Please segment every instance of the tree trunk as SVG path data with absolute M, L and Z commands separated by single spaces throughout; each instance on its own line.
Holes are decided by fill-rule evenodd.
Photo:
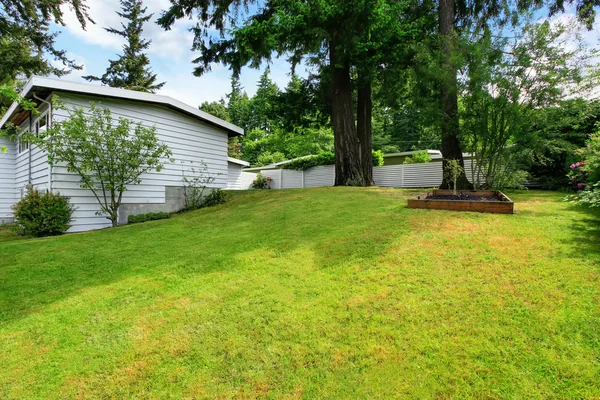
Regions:
M 363 175 L 368 185 L 373 185 L 372 144 L 372 84 L 370 78 L 363 77 L 359 72 L 359 84 L 357 96 L 357 134 L 359 141 L 359 151 L 361 156 Z
M 453 53 L 455 49 L 454 27 L 455 11 L 454 0 L 440 0 L 438 13 L 441 44 L 441 52 L 440 59 L 442 75 L 440 82 L 441 126 L 443 165 L 443 181 L 440 187 L 444 189 L 450 188 L 453 184 L 448 167 L 448 160 L 457 160 L 463 169 L 463 173 L 458 178 L 457 185 L 459 189 L 472 189 L 473 185 L 468 181 L 464 167 L 464 162 L 459 137 L 458 95 L 457 80 L 457 68 L 453 61 Z
M 334 133 L 335 165 L 335 186 L 366 186 L 370 184 L 369 176 L 365 176 L 360 149 L 360 144 L 354 119 L 354 113 L 352 93 L 352 85 L 350 73 L 350 66 L 348 62 L 337 62 L 335 43 L 330 43 L 330 64 L 332 75 L 331 85 L 332 95 L 332 107 L 331 114 Z

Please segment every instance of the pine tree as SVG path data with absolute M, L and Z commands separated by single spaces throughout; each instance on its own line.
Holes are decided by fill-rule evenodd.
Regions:
M 116 12 L 121 17 L 128 21 L 127 25 L 121 23 L 122 30 L 111 28 L 104 28 L 109 32 L 123 37 L 128 41 L 123 47 L 123 54 L 116 60 L 109 60 L 110 64 L 106 71 L 101 77 L 91 76 L 83 76 L 87 81 L 99 81 L 103 84 L 108 86 L 153 93 L 162 87 L 166 82 L 156 83 L 157 75 L 152 73 L 149 66 L 150 62 L 144 51 L 149 48 L 151 41 L 142 38 L 143 24 L 150 20 L 153 14 L 145 15 L 148 7 L 143 7 L 143 0 L 121 0 L 122 12 Z

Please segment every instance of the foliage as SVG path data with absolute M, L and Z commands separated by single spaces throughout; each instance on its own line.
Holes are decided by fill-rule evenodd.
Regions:
M 447 174 L 447 178 L 452 184 L 452 191 L 454 196 L 458 195 L 457 194 L 458 185 L 457 183 L 460 176 L 464 174 L 464 168 L 460 164 L 459 160 L 453 159 L 447 161 L 447 169 L 443 172 Z
M 403 164 L 411 164 L 426 163 L 431 162 L 432 159 L 430 154 L 426 151 L 420 151 L 410 156 L 405 158 Z
M 317 166 L 328 165 L 335 165 L 335 155 L 331 152 L 324 152 L 317 155 L 308 156 L 295 159 L 289 163 L 283 165 L 283 169 L 296 170 L 306 170 Z M 384 164 L 383 153 L 380 151 L 372 151 L 372 166 L 380 166 Z
M 185 166 L 182 165 L 183 185 L 184 192 L 185 210 L 193 210 L 202 208 L 205 201 L 204 193 L 209 185 L 210 185 L 214 182 L 216 178 L 210 174 L 208 167 L 203 161 L 197 168 L 191 161 L 186 173 Z
M 230 117 L 228 108 L 223 99 L 219 101 L 215 101 L 211 102 L 206 101 L 202 103 L 199 107 L 200 110 L 212 115 L 225 121 L 232 122 Z
M 35 115 L 37 112 L 37 104 L 34 102 L 24 98 L 10 85 L 0 84 L 0 102 L 5 101 L 9 104 L 14 102 L 18 103 L 23 110 L 30 111 Z M 16 136 L 17 128 L 10 123 L 6 123 L 4 129 L 0 129 L 0 137 L 9 140 L 13 140 Z M 0 154 L 5 152 L 9 149 L 5 146 L 0 144 Z
M 287 160 L 285 155 L 281 152 L 276 152 L 272 153 L 268 150 L 263 152 L 259 155 L 257 160 L 254 166 L 263 166 L 272 164 Z
M 82 77 L 89 81 L 98 81 L 107 86 L 152 93 L 164 86 L 165 82 L 157 83 L 157 75 L 152 72 L 149 66 L 150 62 L 144 51 L 149 48 L 151 41 L 142 38 L 143 25 L 151 19 L 153 15 L 146 15 L 147 7 L 143 7 L 143 0 L 121 0 L 122 11 L 116 13 L 127 21 L 127 25 L 121 23 L 121 30 L 113 28 L 105 28 L 106 31 L 125 38 L 126 42 L 123 48 L 123 53 L 117 60 L 109 60 L 109 65 L 105 73 L 100 77 L 90 75 Z
M 571 165 L 569 176 L 571 182 L 579 191 L 576 195 L 568 196 L 566 200 L 579 204 L 595 207 L 600 207 L 600 132 L 595 132 L 589 139 L 585 148 L 579 149 L 576 153 L 581 160 Z
M 262 62 L 269 62 L 274 55 L 288 55 L 293 70 L 301 61 L 308 60 L 318 72 L 319 78 L 329 89 L 329 110 L 336 142 L 336 153 L 345 155 L 335 159 L 339 166 L 335 184 L 369 186 L 372 182 L 371 148 L 372 144 L 372 81 L 389 66 L 398 64 L 398 60 L 405 57 L 408 47 L 408 41 L 422 32 L 420 14 L 407 12 L 413 3 L 383 0 L 363 3 L 337 0 L 321 0 L 305 3 L 294 0 L 257 2 L 251 1 L 191 0 L 174 0 L 158 21 L 162 27 L 169 29 L 178 19 L 193 18 L 197 20 L 193 49 L 201 54 L 196 60 L 195 75 L 201 75 L 210 70 L 214 63 L 228 64 L 237 76 L 244 66 L 259 67 Z M 267 119 L 255 120 L 255 113 L 250 113 L 250 126 L 270 132 L 272 128 Z M 267 98 L 277 95 L 273 87 L 262 76 L 261 80 L 262 96 Z M 268 102 L 258 108 L 268 116 L 272 111 Z M 258 3 L 261 7 L 249 7 Z
M 384 165 L 384 161 L 383 152 L 380 150 L 372 150 L 372 165 L 375 166 L 380 166 Z
M 48 154 L 48 160 L 51 165 L 64 164 L 69 172 L 77 174 L 80 178 L 80 186 L 91 191 L 99 204 L 102 213 L 116 226 L 123 195 L 130 185 L 142 183 L 141 175 L 150 171 L 161 171 L 166 160 L 172 155 L 167 145 L 160 142 L 157 136 L 155 127 L 149 128 L 122 117 L 118 121 L 114 120 L 109 109 L 90 102 L 90 110 L 86 113 L 82 108 L 68 109 L 69 117 L 62 121 L 54 123 L 52 127 L 39 135 L 29 134 L 27 138 Z
M 330 165 L 335 164 L 335 155 L 331 152 L 324 152 L 317 155 L 310 156 L 296 159 L 287 164 L 283 165 L 283 169 L 294 170 L 306 170 L 317 166 Z
M 254 180 L 252 184 L 252 188 L 255 189 L 270 189 L 270 183 L 272 180 L 272 178 L 268 176 L 263 175 L 260 171 Z
M 566 189 L 571 186 L 567 176 L 571 165 L 580 160 L 577 155 L 576 150 L 584 146 L 591 134 L 595 132 L 600 121 L 600 102 L 579 98 L 562 101 L 556 106 L 536 109 L 531 116 L 531 124 L 517 140 L 514 147 L 515 151 L 516 162 L 529 172 L 534 180 L 546 189 Z
M 64 26 L 63 13 L 67 7 L 74 12 L 80 25 L 85 29 L 87 22 L 93 22 L 88 13 L 88 8 L 84 0 L 2 0 L 0 4 L 0 84 L 14 85 L 16 79 L 36 74 L 61 76 L 69 73 L 69 69 L 82 69 L 75 62 L 67 57 L 66 51 L 57 49 L 54 44 L 59 32 L 50 30 L 52 22 Z M 59 66 L 48 59 L 56 61 L 68 69 Z
M 205 198 L 203 203 L 203 207 L 211 207 L 226 203 L 228 196 L 226 192 L 221 189 L 217 188 L 216 189 L 212 189 L 210 193 Z
M 534 135 L 530 135 L 531 123 L 542 110 L 556 105 L 570 97 L 586 94 L 598 84 L 598 68 L 592 63 L 598 52 L 588 49 L 583 41 L 571 27 L 558 23 L 552 25 L 547 22 L 539 23 L 526 23 L 516 34 L 515 38 L 510 41 L 483 33 L 480 42 L 469 44 L 471 50 L 468 54 L 468 74 L 462 78 L 462 96 L 463 140 L 467 145 L 467 149 L 475 155 L 476 170 L 472 176 L 475 187 L 502 188 L 526 178 L 517 161 L 524 144 L 529 149 L 533 148 Z
M 144 222 L 157 220 L 166 219 L 170 218 L 170 214 L 166 212 L 150 212 L 150 213 L 131 215 L 128 216 L 128 224 L 140 223 Z
M 14 226 L 15 229 L 20 235 L 38 237 L 59 235 L 67 231 L 71 226 L 72 216 L 75 209 L 69 202 L 69 198 L 61 196 L 57 193 L 46 191 L 43 193 L 32 187 L 30 187 L 24 197 L 11 208 L 13 208 L 15 221 Z

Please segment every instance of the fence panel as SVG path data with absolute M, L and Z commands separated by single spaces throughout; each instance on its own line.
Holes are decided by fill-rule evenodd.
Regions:
M 387 187 L 403 187 L 403 177 L 404 165 L 391 165 L 389 166 L 382 166 L 373 168 L 373 176 L 374 182 L 376 186 Z
M 281 189 L 298 188 L 303 188 L 303 171 L 290 170 L 286 170 L 282 169 L 281 172 Z
M 329 186 L 333 186 L 335 181 L 335 170 L 333 165 L 328 166 L 318 166 L 304 171 L 305 174 L 304 179 L 304 187 L 308 188 L 311 187 Z

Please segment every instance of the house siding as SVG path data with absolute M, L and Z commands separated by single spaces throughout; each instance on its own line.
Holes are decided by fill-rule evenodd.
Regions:
M 16 146 L 15 142 L 0 138 L 0 146 L 6 146 L 8 150 L 4 153 L 0 153 L 0 224 L 9 223 L 13 221 L 13 214 L 11 208 L 15 201 L 16 197 L 15 174 L 15 168 Z
M 184 173 L 189 177 L 193 176 L 192 167 L 198 172 L 204 165 L 209 174 L 215 178 L 214 182 L 209 186 L 215 188 L 226 188 L 228 171 L 227 158 L 227 132 L 223 130 L 163 106 L 122 100 L 102 99 L 97 97 L 64 93 L 57 93 L 66 108 L 54 110 L 53 117 L 54 124 L 68 117 L 68 109 L 81 108 L 89 114 L 91 101 L 110 109 L 114 120 L 123 117 L 148 127 L 155 126 L 159 140 L 168 145 L 172 152 L 173 163 L 166 159 L 163 169 L 159 172 L 153 171 L 142 175 L 142 184 L 129 186 L 123 197 L 123 205 L 149 205 L 166 204 L 166 187 L 181 187 Z M 70 231 L 74 232 L 109 227 L 111 222 L 103 215 L 95 215 L 101 209 L 91 190 L 79 188 L 79 177 L 66 171 L 65 166 L 53 166 L 52 179 L 53 190 L 71 198 L 71 203 L 77 207 L 74 216 L 73 226 Z

